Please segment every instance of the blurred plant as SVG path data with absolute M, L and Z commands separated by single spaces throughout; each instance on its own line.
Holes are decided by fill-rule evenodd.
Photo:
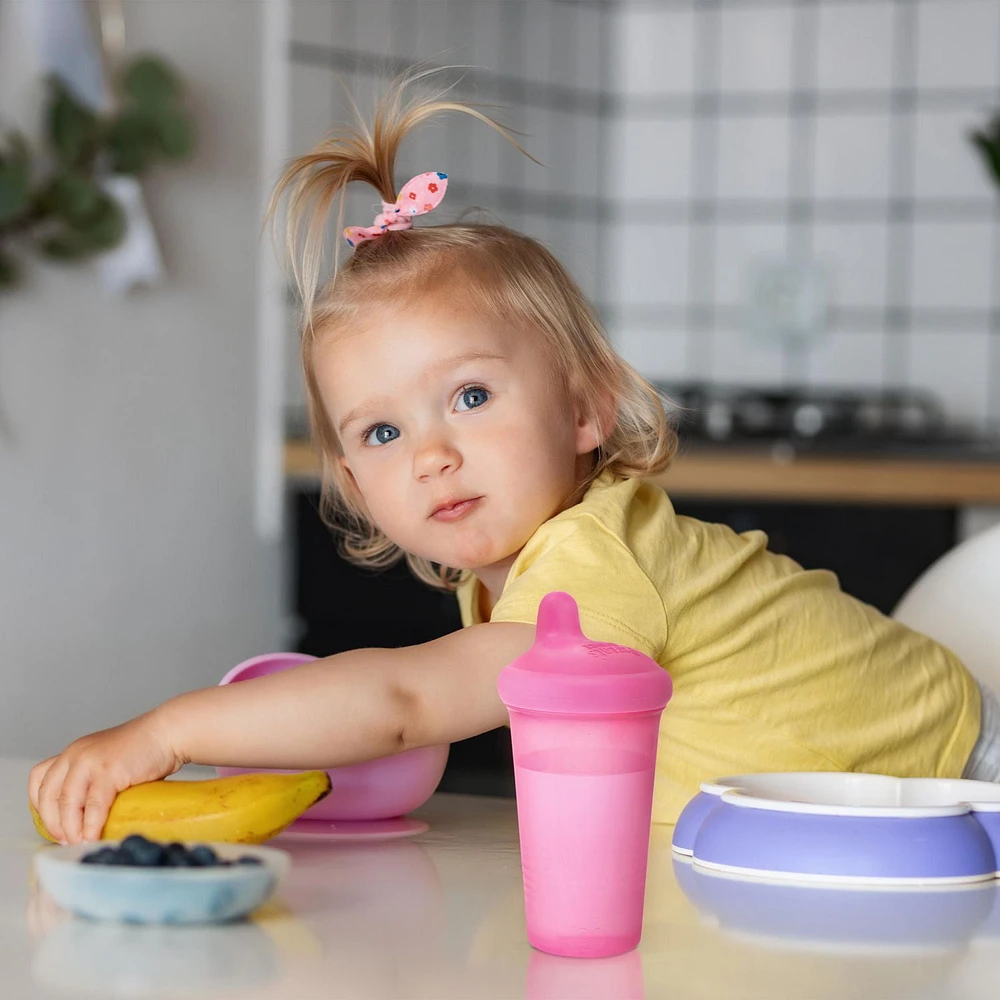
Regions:
M 969 134 L 969 139 L 979 152 L 986 167 L 995 184 L 1000 185 L 1000 111 L 996 111 L 982 129 L 973 130 Z
M 121 242 L 126 230 L 125 214 L 116 200 L 102 187 L 101 177 L 111 174 L 139 175 L 159 160 L 181 160 L 189 156 L 197 145 L 194 121 L 180 106 L 182 88 L 179 78 L 162 59 L 141 55 L 125 65 L 117 84 L 118 99 L 114 113 L 101 116 L 77 100 L 58 76 L 50 77 L 45 126 L 45 151 L 34 156 L 24 135 L 16 131 L 0 135 L 0 289 L 16 285 L 19 275 L 14 247 L 32 248 L 49 258 L 64 261 L 78 260 L 109 250 Z

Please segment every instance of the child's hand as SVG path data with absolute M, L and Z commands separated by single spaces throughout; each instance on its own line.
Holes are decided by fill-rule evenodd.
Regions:
M 29 776 L 29 799 L 39 813 L 46 830 L 57 840 L 69 843 L 99 839 L 112 804 L 118 792 L 132 785 L 159 779 L 176 771 L 184 763 L 168 743 L 153 712 L 119 726 L 80 738 L 60 754 L 35 765 Z

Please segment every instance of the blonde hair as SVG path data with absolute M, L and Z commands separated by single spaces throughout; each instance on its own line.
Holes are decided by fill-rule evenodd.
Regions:
M 402 551 L 372 520 L 364 501 L 339 461 L 344 449 L 323 406 L 314 369 L 314 352 L 321 334 L 345 328 L 391 291 L 393 298 L 446 282 L 462 291 L 477 306 L 537 333 L 558 377 L 584 412 L 602 416 L 602 441 L 584 488 L 607 469 L 618 478 L 649 477 L 666 469 L 677 447 L 677 437 L 659 392 L 613 351 L 592 307 L 560 262 L 539 241 L 499 224 L 458 223 L 391 231 L 361 244 L 318 290 L 323 241 L 332 202 L 339 197 L 338 230 L 342 227 L 344 193 L 348 182 L 365 181 L 389 204 L 396 199 L 394 167 L 399 145 L 412 128 L 443 112 L 467 113 L 492 127 L 521 150 L 507 129 L 471 106 L 432 95 L 404 100 L 404 91 L 427 72 L 400 77 L 378 103 L 371 130 L 362 121 L 329 134 L 313 151 L 290 162 L 277 184 L 267 214 L 273 221 L 281 197 L 289 195 L 287 233 L 288 250 L 302 302 L 301 352 L 312 435 L 322 460 L 321 517 L 340 537 L 341 552 L 352 564 L 372 568 L 390 567 L 404 557 L 415 576 L 434 587 L 454 591 L 463 572 Z

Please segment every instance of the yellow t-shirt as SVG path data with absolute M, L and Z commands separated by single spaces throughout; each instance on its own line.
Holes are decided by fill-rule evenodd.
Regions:
M 730 774 L 779 770 L 854 771 L 904 776 L 960 777 L 980 730 L 980 698 L 976 682 L 953 653 L 840 590 L 836 576 L 829 571 L 805 570 L 789 558 L 766 551 L 767 536 L 758 530 L 738 534 L 728 527 L 677 515 L 664 491 L 641 480 L 618 481 L 607 472 L 594 482 L 581 502 L 538 527 L 512 566 L 489 620 L 534 623 L 540 598 L 554 590 L 568 591 L 579 605 L 582 629 L 590 638 L 632 646 L 651 656 L 670 672 L 675 689 L 661 721 L 653 820 L 672 824 L 702 781 Z M 457 589 L 463 625 L 479 622 L 478 580 L 470 573 Z

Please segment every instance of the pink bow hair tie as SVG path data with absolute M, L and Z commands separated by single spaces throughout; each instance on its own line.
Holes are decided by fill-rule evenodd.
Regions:
M 365 241 L 373 239 L 390 230 L 403 230 L 411 228 L 413 217 L 425 214 L 433 210 L 442 200 L 447 188 L 447 175 L 440 172 L 428 172 L 413 177 L 402 188 L 395 203 L 382 203 L 382 213 L 376 216 L 370 227 L 349 226 L 344 229 L 345 240 L 353 248 Z

